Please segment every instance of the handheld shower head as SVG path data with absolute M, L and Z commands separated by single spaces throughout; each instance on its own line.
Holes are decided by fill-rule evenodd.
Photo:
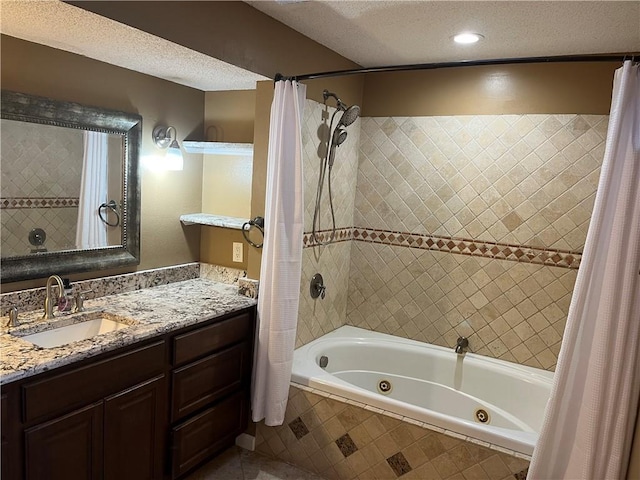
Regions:
M 334 163 L 335 157 L 335 151 L 336 147 L 340 146 L 346 139 L 348 134 L 345 128 L 338 126 L 334 131 L 331 142 L 330 150 L 329 154 L 328 163 L 329 168 L 332 168 Z
M 347 132 L 344 128 L 340 127 L 337 127 L 334 131 L 332 138 L 332 145 L 338 146 L 340 145 L 346 140 L 347 136 Z
M 347 127 L 357 120 L 360 114 L 360 107 L 357 105 L 352 105 L 345 110 L 337 124 L 339 126 L 343 126 Z

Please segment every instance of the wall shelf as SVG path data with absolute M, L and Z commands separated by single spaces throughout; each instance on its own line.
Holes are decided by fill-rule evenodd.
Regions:
M 253 156 L 253 143 L 229 143 L 205 141 L 185 141 L 181 142 L 184 150 L 189 153 L 213 154 L 220 155 Z
M 193 225 L 195 224 L 242 230 L 244 224 L 248 222 L 248 218 L 231 217 L 219 215 L 200 213 L 193 214 L 180 215 L 180 221 L 185 225 Z

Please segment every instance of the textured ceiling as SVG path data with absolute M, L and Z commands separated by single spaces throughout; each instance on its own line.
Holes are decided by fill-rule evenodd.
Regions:
M 68 4 L 56 0 L 42 1 L 22 0 L 18 1 L 2 0 L 0 4 L 0 33 L 67 51 L 205 91 L 254 89 L 256 81 L 267 78 L 128 26 Z
M 362 66 L 378 66 L 483 59 L 626 52 L 640 52 L 640 1 L 419 1 L 374 1 L 325 0 L 303 1 L 264 0 L 247 2 L 254 7 Z M 462 46 L 452 43 L 451 36 L 462 31 L 482 33 L 486 39 L 475 45 Z
M 312 0 L 263 0 L 245 2 L 362 66 L 392 65 L 479 59 L 623 52 L 640 52 L 640 1 L 553 1 L 486 1 Z M 0 0 L 0 31 L 4 34 L 75 53 L 205 91 L 253 89 L 256 81 L 267 78 L 238 67 L 58 0 Z M 486 38 L 475 46 L 457 46 L 451 40 L 451 36 L 461 30 L 482 33 Z

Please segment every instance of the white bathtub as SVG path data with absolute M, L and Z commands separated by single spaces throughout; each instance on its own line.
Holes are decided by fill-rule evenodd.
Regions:
M 335 394 L 466 436 L 528 455 L 532 454 L 542 422 L 544 410 L 550 394 L 553 373 L 469 353 L 459 356 L 450 348 L 441 347 L 348 326 L 344 326 L 294 351 L 293 382 Z M 381 394 L 378 387 L 383 379 L 391 383 L 391 392 Z M 489 420 L 482 424 L 476 415 L 478 409 L 485 410 Z M 319 366 L 322 356 L 329 358 L 325 369 Z M 487 416 L 479 412 L 478 416 L 486 420 Z

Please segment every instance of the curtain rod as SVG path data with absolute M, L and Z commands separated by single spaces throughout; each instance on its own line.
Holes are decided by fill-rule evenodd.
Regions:
M 444 68 L 493 65 L 540 63 L 573 62 L 608 62 L 623 61 L 627 59 L 635 59 L 633 54 L 618 54 L 614 55 L 574 55 L 543 57 L 534 57 L 476 60 L 466 60 L 454 62 L 448 62 L 402 65 L 374 67 L 313 73 L 287 77 L 279 73 L 275 75 L 274 81 L 278 81 L 283 79 L 287 79 L 300 81 L 339 76 L 345 76 L 372 73 L 380 73 L 419 70 L 427 70 Z

